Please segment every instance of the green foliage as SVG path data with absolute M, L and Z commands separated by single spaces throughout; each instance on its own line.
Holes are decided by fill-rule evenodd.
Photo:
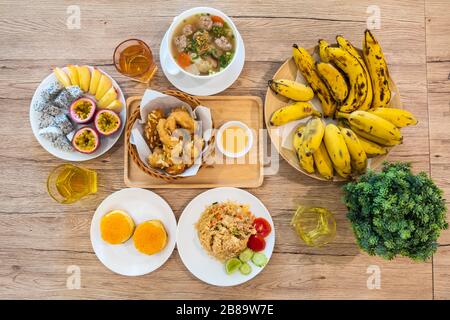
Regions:
M 443 193 L 424 172 L 417 175 L 412 174 L 410 163 L 390 163 L 384 162 L 382 171 L 378 173 L 370 170 L 357 181 L 346 184 L 343 188 L 345 194 L 343 199 L 349 211 L 346 216 L 350 219 L 359 247 L 371 255 L 377 255 L 390 260 L 399 255 L 409 257 L 415 260 L 424 261 L 432 256 L 437 247 L 437 240 L 441 231 L 448 228 L 448 224 L 445 219 L 447 209 L 442 194 Z
M 227 52 L 225 53 L 219 57 L 219 64 L 221 68 L 225 68 L 231 61 L 233 57 L 233 54 L 229 52 Z

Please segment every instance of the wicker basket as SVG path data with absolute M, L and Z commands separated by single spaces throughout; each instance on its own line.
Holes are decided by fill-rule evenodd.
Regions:
M 150 167 L 143 163 L 139 156 L 137 151 L 136 146 L 130 143 L 131 130 L 135 122 L 140 116 L 140 108 L 137 108 L 130 116 L 127 123 L 125 133 L 125 141 L 130 156 L 133 162 L 144 172 L 149 175 L 153 177 L 162 179 L 166 181 L 171 181 L 184 178 L 179 176 L 173 176 L 166 173 Z M 161 92 L 163 93 L 177 98 L 185 102 L 195 109 L 195 107 L 200 105 L 200 101 L 196 98 L 192 96 L 186 94 L 179 91 L 171 90 Z M 202 157 L 202 164 L 200 168 L 204 165 L 207 160 L 212 153 L 214 149 L 214 142 L 215 138 L 214 131 L 209 142 L 207 148 Z M 214 130 L 214 120 L 213 122 L 213 128 Z

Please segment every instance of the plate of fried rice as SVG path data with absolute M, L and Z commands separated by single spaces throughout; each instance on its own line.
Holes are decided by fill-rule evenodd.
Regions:
M 199 279 L 209 284 L 219 286 L 231 286 L 243 283 L 251 279 L 261 272 L 264 268 L 253 267 L 250 274 L 244 275 L 238 272 L 227 274 L 224 266 L 224 262 L 237 256 L 247 248 L 248 239 L 257 232 L 253 224 L 254 219 L 258 217 L 265 218 L 272 227 L 272 231 L 266 239 L 266 246 L 262 253 L 270 260 L 275 241 L 275 234 L 272 220 L 268 210 L 261 201 L 249 192 L 237 188 L 223 187 L 209 190 L 195 197 L 185 208 L 179 220 L 177 232 L 177 246 L 179 254 L 183 262 L 190 272 Z

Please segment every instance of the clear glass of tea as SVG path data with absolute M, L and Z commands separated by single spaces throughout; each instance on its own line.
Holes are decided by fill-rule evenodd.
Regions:
M 64 164 L 55 168 L 49 175 L 47 181 L 47 190 L 50 196 L 59 203 L 66 204 L 73 203 L 90 194 L 93 194 L 97 192 L 97 173 L 93 170 L 68 164 Z
M 144 83 L 148 83 L 154 75 L 157 69 L 156 65 L 154 62 L 152 53 L 150 48 L 144 41 L 137 39 L 129 39 L 120 43 L 116 48 L 113 55 L 114 64 L 117 70 L 122 74 L 134 80 Z

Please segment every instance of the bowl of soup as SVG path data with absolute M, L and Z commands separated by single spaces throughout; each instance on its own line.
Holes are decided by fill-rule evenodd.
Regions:
M 169 29 L 167 38 L 169 51 L 170 52 L 166 60 L 168 72 L 174 75 L 181 72 L 191 77 L 204 79 L 214 77 L 226 71 L 234 62 L 236 56 L 240 49 L 239 42 L 239 34 L 234 24 L 229 17 L 217 9 L 206 7 L 196 7 L 188 10 L 175 17 Z

